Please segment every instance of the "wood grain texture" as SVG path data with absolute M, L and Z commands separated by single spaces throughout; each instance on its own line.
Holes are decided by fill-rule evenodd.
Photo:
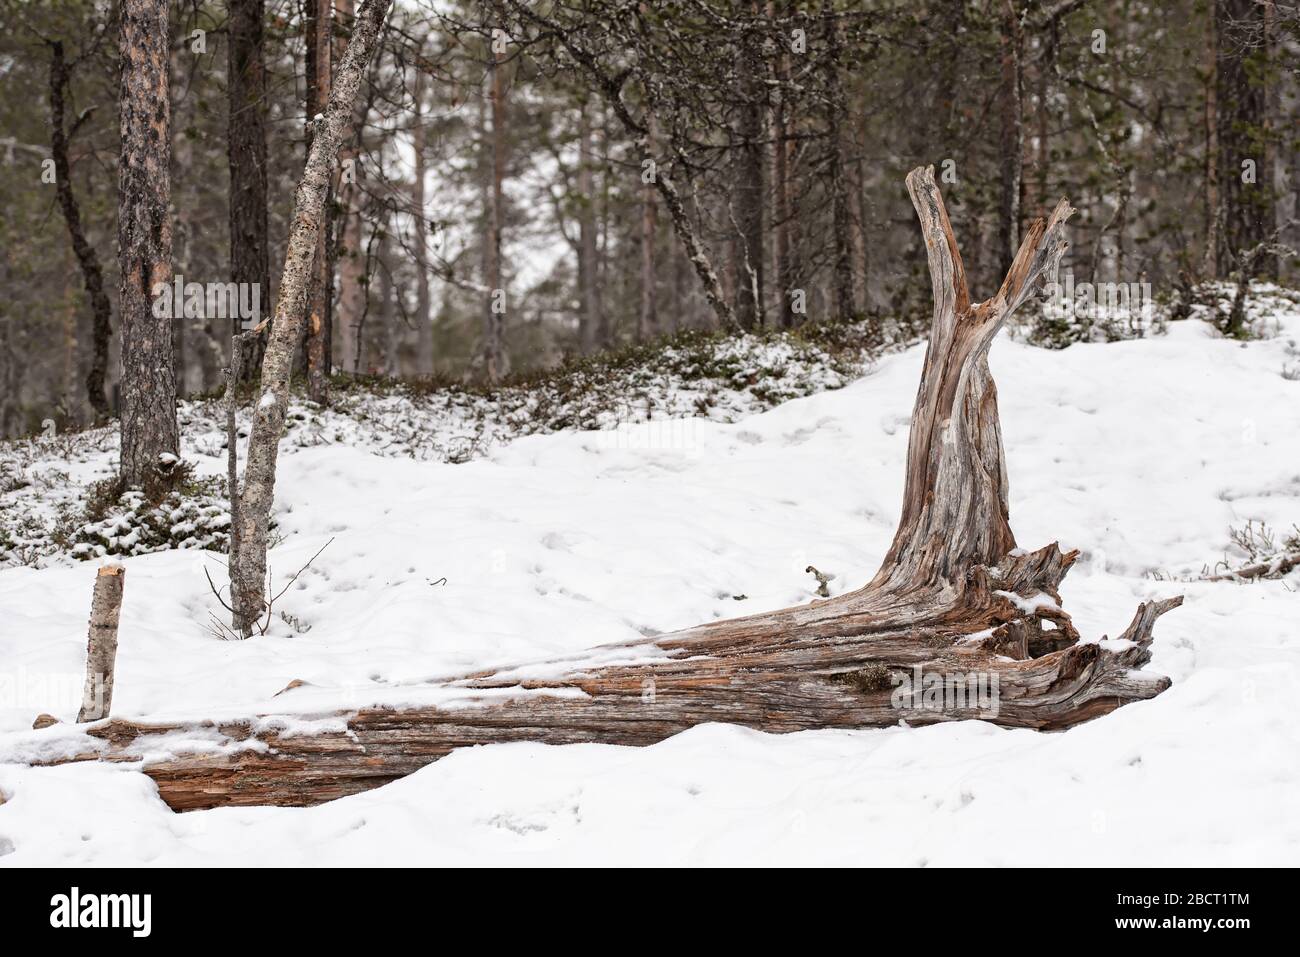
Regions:
M 712 623 L 649 640 L 605 646 L 582 658 L 472 674 L 435 685 L 461 696 L 454 706 L 397 709 L 367 708 L 345 715 L 346 731 L 288 737 L 257 721 L 156 726 L 116 720 L 89 728 L 85 753 L 60 759 L 136 760 L 165 734 L 202 733 L 226 745 L 225 754 L 178 754 L 144 764 L 166 802 L 178 810 L 248 804 L 311 805 L 391 782 L 461 747 L 510 741 L 649 745 L 703 722 L 728 722 L 774 733 L 831 728 L 854 729 L 978 718 L 1016 729 L 1061 730 L 1164 691 L 1169 679 L 1144 673 L 1156 618 L 1181 603 L 1181 598 L 1143 603 L 1116 641 L 1084 643 L 1060 601 L 1059 585 L 1078 555 L 1051 544 L 1030 553 L 1017 547 L 1008 522 L 1007 483 L 994 385 L 985 359 L 997 329 L 1053 270 L 1066 247 L 1062 229 L 1072 209 L 1063 200 L 1049 220 L 1031 225 L 1001 290 L 989 301 L 971 304 L 959 251 L 931 169 L 917 169 L 907 181 L 926 239 L 935 294 L 934 324 L 912 420 L 903 508 L 898 531 L 878 574 L 861 590 L 792 608 Z M 933 700 L 904 693 L 932 681 L 942 690 Z M 957 694 L 963 683 L 994 689 L 989 695 Z

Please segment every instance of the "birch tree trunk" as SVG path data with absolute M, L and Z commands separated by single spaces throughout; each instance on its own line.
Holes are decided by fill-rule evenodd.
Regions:
M 461 747 L 508 741 L 649 745 L 702 722 L 724 721 L 770 732 L 915 725 L 974 718 L 1016 728 L 1063 729 L 1164 691 L 1170 681 L 1137 670 L 1149 660 L 1154 621 L 1182 598 L 1144 602 L 1115 643 L 1084 643 L 1061 603 L 1059 584 L 1078 554 L 1052 544 L 1033 552 L 1018 548 L 1008 522 L 1007 477 L 988 351 L 1005 320 L 1053 273 L 1065 249 L 1064 222 L 1073 211 L 1063 199 L 1048 221 L 1033 222 L 998 293 L 982 303 L 971 303 L 962 262 L 931 167 L 912 171 L 907 182 L 926 240 L 934 300 L 931 334 L 912 417 L 903 505 L 895 538 L 876 577 L 856 591 L 808 604 L 601 648 L 587 660 L 572 657 L 429 683 L 455 690 L 456 708 L 363 708 L 340 716 L 347 729 L 318 735 L 281 735 L 249 721 L 207 726 L 235 746 L 222 754 L 183 755 L 146 767 L 164 799 L 176 810 L 242 804 L 314 804 L 389 782 Z M 139 738 L 177 731 L 177 726 L 117 722 L 94 733 L 107 742 L 108 759 L 129 760 L 147 743 Z
M 307 300 L 307 312 L 304 333 L 304 346 L 308 394 L 313 401 L 322 404 L 328 403 L 329 376 L 331 365 L 331 301 L 333 273 L 329 244 L 332 214 L 328 214 L 325 227 L 318 231 Z M 330 95 L 332 51 L 332 0 L 307 0 L 306 37 L 306 147 L 310 155 L 314 126 L 314 117 L 323 111 Z M 326 199 L 326 210 L 332 210 L 331 196 L 335 185 L 332 177 Z
M 153 315 L 153 288 L 172 281 L 170 202 L 170 129 L 168 31 L 168 5 L 166 0 L 122 0 L 119 42 L 121 69 L 119 94 L 120 150 L 118 177 L 118 255 L 120 278 L 121 362 L 121 475 L 128 485 L 143 486 L 154 480 L 161 454 L 179 452 L 171 319 Z
M 267 535 L 275 485 L 277 455 L 288 403 L 289 378 L 305 312 L 306 297 L 323 218 L 332 165 L 352 121 L 352 112 L 363 73 L 373 54 L 390 0 L 363 0 L 356 14 L 351 40 L 341 62 L 324 113 L 317 119 L 304 173 L 296 191 L 282 277 L 261 374 L 261 394 L 254 410 L 240 500 L 239 528 L 240 554 L 237 572 L 230 585 L 240 607 L 261 609 L 265 602 Z

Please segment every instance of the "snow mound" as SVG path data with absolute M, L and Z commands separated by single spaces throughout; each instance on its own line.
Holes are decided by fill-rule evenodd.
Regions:
M 714 724 L 648 747 L 505 745 L 459 752 L 393 785 L 318 808 L 171 813 L 133 766 L 28 767 L 13 749 L 40 711 L 71 721 L 79 702 L 94 562 L 0 569 L 0 865 L 72 864 L 718 863 L 1300 865 L 1300 732 L 1291 713 L 1300 688 L 1300 569 L 1272 582 L 1183 582 L 1233 552 L 1232 530 L 1253 523 L 1288 530 L 1300 516 L 1300 383 L 1295 375 L 1300 312 L 1279 313 L 1272 338 L 1230 342 L 1201 320 L 1171 323 L 1168 334 L 1047 351 L 1002 336 L 991 351 L 1008 457 L 1012 528 L 1027 549 L 1055 541 L 1082 553 L 1061 594 L 1085 641 L 1119 633 L 1138 602 L 1184 594 L 1187 603 L 1158 622 L 1150 669 L 1174 679 L 1170 691 L 1063 734 L 1039 734 L 965 722 L 933 727 L 773 736 Z M 774 405 L 726 406 L 672 421 L 615 419 L 602 431 L 584 431 L 586 419 L 539 434 L 503 431 L 458 465 L 442 452 L 470 417 L 434 424 L 475 399 L 357 399 L 366 416 L 304 409 L 282 462 L 276 504 L 281 540 L 269 557 L 278 582 L 335 539 L 288 592 L 267 636 L 241 642 L 215 640 L 207 616 L 219 610 L 202 573 L 205 562 L 220 581 L 221 555 L 176 550 L 128 557 L 114 715 L 153 720 L 274 714 L 289 727 L 361 705 L 436 703 L 438 678 L 585 651 L 604 642 L 642 640 L 698 622 L 811 601 L 819 584 L 804 569 L 815 564 L 836 595 L 870 580 L 892 537 L 901 499 L 909 415 L 924 352 L 919 345 L 881 359 L 865 376 Z M 4 503 L 45 501 L 43 481 L 61 488 L 98 477 L 112 461 L 112 441 L 91 435 L 62 457 L 50 452 Z M 218 431 L 192 406 L 185 459 L 217 469 Z M 673 409 L 688 413 L 692 393 L 686 384 Z

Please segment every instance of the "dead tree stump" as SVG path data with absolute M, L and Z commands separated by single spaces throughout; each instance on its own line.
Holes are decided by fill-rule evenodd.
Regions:
M 204 726 L 237 746 L 232 753 L 181 755 L 145 765 L 165 800 L 177 810 L 235 804 L 311 805 L 397 779 L 460 747 L 510 741 L 647 745 L 704 722 L 730 722 L 769 732 L 914 725 L 964 719 L 988 720 L 1007 727 L 1060 730 L 1162 692 L 1170 681 L 1138 671 L 1149 659 L 1153 623 L 1182 598 L 1142 603 L 1117 641 L 1084 643 L 1061 605 L 1059 585 L 1078 554 L 1051 544 L 1031 552 L 1018 548 L 1008 521 L 1008 490 L 996 396 L 986 357 L 999 327 L 1056 268 L 1065 250 L 1064 223 L 1073 210 L 1063 199 L 1049 219 L 1031 225 L 1003 285 L 991 299 L 972 304 L 955 238 L 931 169 L 915 169 L 906 180 L 926 240 L 934 298 L 933 326 L 912 418 L 902 516 L 892 544 L 874 579 L 858 591 L 797 607 L 704 625 L 655 639 L 601 647 L 597 656 L 520 666 L 438 682 L 459 696 L 455 707 L 400 709 L 369 708 L 348 714 L 346 732 L 285 737 L 246 721 Z M 80 758 L 135 759 L 156 736 L 177 727 L 115 721 L 90 732 L 98 741 Z

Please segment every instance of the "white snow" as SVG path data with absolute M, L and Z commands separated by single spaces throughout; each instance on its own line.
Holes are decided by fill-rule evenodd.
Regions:
M 1037 613 L 1043 610 L 1052 611 L 1061 611 L 1060 607 L 1053 598 L 1045 593 L 1039 592 L 1031 596 L 1023 597 L 1014 592 L 1002 590 L 995 590 L 994 594 L 1001 596 L 1007 599 L 1019 610 L 1028 615 Z
M 78 707 L 94 562 L 0 569 L 0 865 L 227 864 L 690 863 L 1300 865 L 1300 732 L 1293 709 L 1300 692 L 1300 573 L 1259 583 L 1177 581 L 1224 557 L 1229 529 L 1252 519 L 1285 530 L 1300 519 L 1300 382 L 1281 373 L 1296 362 L 1300 315 L 1290 315 L 1274 338 L 1244 344 L 1217 339 L 1199 320 L 1171 324 L 1168 336 L 1046 352 L 1002 336 L 992 350 L 1011 485 L 1012 528 L 1025 549 L 1056 541 L 1083 554 L 1060 592 L 1085 641 L 1121 633 L 1140 601 L 1184 593 L 1187 602 L 1158 621 L 1151 670 L 1174 678 L 1169 692 L 1062 734 L 1002 730 L 983 722 L 777 736 L 719 724 L 700 727 L 651 748 L 511 744 L 461 751 L 387 787 L 313 809 L 232 809 L 174 815 L 136 767 L 90 763 L 33 769 L 31 720 L 42 711 L 71 721 Z M 270 635 L 242 642 L 216 640 L 207 619 L 219 610 L 201 570 L 222 581 L 222 555 L 181 550 L 128 557 L 113 715 L 156 720 L 274 715 L 277 727 L 309 733 L 327 712 L 377 703 L 454 703 L 459 692 L 429 682 L 489 667 L 567 656 L 581 663 L 598 643 L 642 641 L 624 656 L 653 657 L 655 635 L 699 622 L 810 601 L 817 586 L 805 566 L 830 574 L 834 595 L 870 580 L 888 546 L 900 506 L 909 416 L 924 347 L 885 358 L 871 374 L 846 388 L 796 400 L 734 423 L 690 419 L 690 441 L 653 431 L 657 423 L 621 424 L 622 436 L 570 431 L 519 438 L 465 464 L 383 457 L 340 443 L 301 448 L 281 458 L 276 500 L 281 542 L 270 554 L 276 583 L 285 581 L 331 538 L 335 539 L 278 602 Z M 180 451 L 213 475 L 224 467 L 219 449 Z M 40 739 L 53 750 L 73 734 L 58 725 Z

